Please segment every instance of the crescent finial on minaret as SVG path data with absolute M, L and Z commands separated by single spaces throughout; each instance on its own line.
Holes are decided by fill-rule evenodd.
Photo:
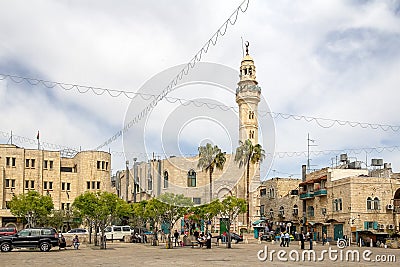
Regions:
M 248 51 L 249 43 L 248 41 L 247 41 L 245 42 L 246 50 L 246 55 L 249 55 L 249 49 Z

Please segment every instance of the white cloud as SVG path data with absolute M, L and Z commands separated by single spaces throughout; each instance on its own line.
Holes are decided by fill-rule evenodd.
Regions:
M 241 37 L 250 41 L 250 52 L 255 61 L 259 83 L 272 111 L 345 120 L 400 125 L 398 117 L 399 51 L 400 33 L 399 1 L 331 1 L 286 2 L 250 1 L 248 12 L 239 14 L 236 25 L 228 27 L 226 35 L 202 59 L 238 69 L 242 55 Z M 132 91 L 138 90 L 149 78 L 165 69 L 188 61 L 241 2 L 211 1 L 120 1 L 116 2 L 106 1 L 42 1 L 38 2 L 14 1 L 4 4 L 0 12 L 0 72 L 71 83 Z M 16 84 L 8 80 L 0 82 L 0 111 L 2 115 L 0 130 L 34 138 L 39 128 L 49 142 L 92 149 L 109 138 L 122 127 L 129 100 L 61 90 L 57 88 L 49 89 L 24 83 Z M 307 132 L 318 141 L 317 150 L 398 145 L 398 133 L 339 125 L 325 130 L 312 122 L 276 119 L 276 151 L 305 151 Z M 274 161 L 275 173 L 298 173 L 306 158 L 286 158 Z M 384 157 L 386 161 L 391 161 L 395 170 L 400 168 L 395 163 L 400 154 L 398 150 L 368 156 Z M 201 97 L 224 101 L 221 94 L 211 95 L 191 94 L 185 91 L 177 97 Z M 312 159 L 324 168 L 334 155 Z M 124 159 L 116 157 L 113 164 L 114 170 L 124 168 Z M 120 139 L 104 149 L 123 150 Z M 195 134 L 196 146 L 202 132 L 185 129 L 188 135 Z M 152 123 L 156 124 L 163 118 L 154 116 Z M 182 140 L 187 143 L 190 139 L 186 136 Z

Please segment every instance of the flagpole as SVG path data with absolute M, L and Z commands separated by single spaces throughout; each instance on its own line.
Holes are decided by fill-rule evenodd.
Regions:
M 39 137 L 40 139 L 39 130 L 37 134 L 38 150 L 40 150 L 40 141 Z

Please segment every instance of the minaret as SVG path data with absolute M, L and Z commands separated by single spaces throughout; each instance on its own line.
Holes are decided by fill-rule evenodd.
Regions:
M 248 48 L 250 43 L 246 42 L 245 44 L 246 48 L 246 54 L 241 62 L 240 71 L 240 80 L 238 83 L 238 87 L 236 91 L 236 101 L 239 107 L 239 140 L 243 142 L 248 139 L 252 140 L 253 145 L 258 144 L 258 121 L 257 117 L 258 113 L 258 104 L 260 101 L 261 88 L 258 86 L 258 82 L 256 80 L 256 71 L 253 59 L 250 57 Z

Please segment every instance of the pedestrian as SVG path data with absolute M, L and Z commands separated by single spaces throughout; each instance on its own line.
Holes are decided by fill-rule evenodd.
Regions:
M 322 239 L 323 242 L 322 243 L 323 246 L 327 241 L 327 235 L 324 231 Z
M 280 247 L 285 246 L 285 237 L 283 232 L 281 232 L 280 235 Z
M 290 237 L 289 233 L 287 231 L 285 234 L 285 242 L 287 247 L 289 247 Z
M 299 236 L 301 244 L 301 249 L 304 250 L 305 244 L 305 238 L 304 233 L 302 230 Z
M 174 245 L 175 247 L 179 245 L 178 244 L 179 234 L 177 230 L 175 230 L 174 235 L 174 242 L 175 240 Z
M 59 249 L 63 248 L 66 249 L 66 241 L 65 237 L 61 234 L 60 238 Z
M 75 249 L 79 249 L 80 244 L 79 240 L 78 235 L 75 235 L 74 239 L 73 240 L 73 245 Z
M 312 250 L 313 250 L 313 242 L 312 233 L 308 232 L 307 234 L 307 238 L 309 242 L 309 249 Z
M 211 243 L 212 237 L 212 236 L 210 232 L 208 232 L 206 242 L 206 247 L 207 249 L 211 249 L 211 245 L 212 241 Z
M 227 233 L 225 230 L 222 235 L 222 243 L 226 243 L 227 241 Z

